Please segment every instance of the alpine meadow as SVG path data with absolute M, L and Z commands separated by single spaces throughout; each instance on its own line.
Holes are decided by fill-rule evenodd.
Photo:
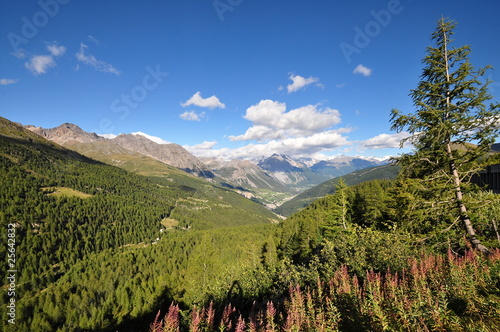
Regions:
M 475 46 L 460 44 L 471 36 L 468 26 L 442 15 L 433 18 L 434 29 L 425 21 L 389 51 L 380 48 L 408 15 L 428 9 L 410 1 L 382 1 L 364 17 L 369 21 L 349 29 L 349 35 L 335 45 L 337 54 L 350 43 L 349 60 L 341 58 L 342 68 L 381 49 L 381 63 L 395 62 L 394 47 L 424 55 L 420 63 L 403 64 L 409 68 L 418 65 L 419 76 L 406 80 L 400 70 L 389 78 L 391 89 L 380 86 L 373 107 L 388 106 L 372 118 L 359 91 L 368 88 L 355 80 L 369 80 L 382 73 L 361 64 L 348 71 L 351 78 L 335 82 L 289 71 L 289 86 L 275 84 L 273 69 L 297 56 L 301 62 L 319 62 L 316 51 L 283 53 L 262 72 L 257 62 L 273 53 L 273 43 L 296 48 L 295 41 L 305 39 L 312 50 L 320 45 L 315 23 L 297 21 L 299 12 L 237 1 L 208 1 L 212 18 L 190 5 L 168 1 L 168 21 L 153 14 L 161 8 L 154 0 L 143 5 L 151 16 L 140 18 L 126 0 L 119 12 L 132 21 L 98 20 L 122 5 L 112 1 L 95 10 L 97 28 L 89 31 L 70 57 L 61 42 L 52 42 L 51 31 L 74 19 L 81 23 L 75 1 L 42 1 L 31 6 L 39 11 L 23 17 L 23 27 L 6 35 L 15 48 L 10 56 L 25 62 L 23 79 L 0 79 L 0 96 L 43 111 L 56 122 L 61 119 L 58 106 L 117 101 L 128 111 L 101 113 L 94 129 L 83 120 L 94 116 L 93 110 L 82 114 L 82 126 L 70 116 L 53 127 L 32 113 L 32 123 L 9 111 L 0 117 L 0 199 L 2 304 L 0 330 L 7 332 L 202 332 L 467 331 L 500 332 L 500 105 L 492 66 L 476 67 Z M 173 65 L 171 74 L 152 64 L 136 69 L 133 86 L 120 83 L 129 79 L 125 62 L 132 54 L 179 60 L 196 93 L 180 93 L 186 81 Z M 182 112 L 146 134 L 139 128 L 147 122 L 163 122 L 161 113 L 144 122 L 149 108 L 159 107 L 161 93 L 177 101 L 168 107 Z M 76 88 L 65 90 L 67 99 L 45 94 L 40 100 L 35 91 L 60 79 Z M 111 52 L 115 42 L 95 37 L 98 30 L 119 32 L 118 26 L 128 30 L 115 37 L 129 40 L 133 47 L 117 44 L 123 55 Z M 323 94 L 334 84 L 339 104 L 346 110 L 352 102 L 352 118 L 342 115 Z M 364 117 L 367 124 L 361 131 L 374 130 L 381 118 L 388 134 L 369 132 L 370 138 L 358 138 L 356 120 Z M 202 97 L 223 86 L 246 104 L 246 112 L 225 95 Z M 263 94 L 268 89 L 269 97 L 256 102 L 247 85 L 234 80 L 236 74 L 254 80 L 249 86 Z M 253 16 L 280 26 L 281 35 L 269 37 Z M 30 76 L 33 101 L 11 88 L 25 83 Z M 168 37 L 179 49 L 142 48 Z M 410 38 L 431 32 L 424 48 L 417 51 Z M 138 35 L 158 24 L 171 36 Z M 79 84 L 71 75 L 90 76 L 96 73 L 105 77 Z M 407 86 L 408 105 L 397 98 L 396 86 Z M 220 120 L 213 128 L 225 145 L 215 141 L 204 125 Z M 214 50 L 220 47 L 232 58 L 220 63 Z M 26 51 L 39 40 L 44 40 L 38 51 Z M 189 12 L 189 25 L 175 19 Z M 79 28 L 69 24 L 67 34 L 76 34 Z M 304 14 L 324 8 L 303 7 Z M 206 71 L 193 78 L 201 63 Z M 353 15 L 345 11 L 334 14 L 339 17 Z M 242 55 L 252 47 L 259 47 L 254 53 Z M 189 138 L 176 142 L 176 134 Z

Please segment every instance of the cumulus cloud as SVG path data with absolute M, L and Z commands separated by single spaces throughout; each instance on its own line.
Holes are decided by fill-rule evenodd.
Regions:
M 371 76 L 373 70 L 361 64 L 360 64 L 354 69 L 353 73 L 356 74 L 360 74 L 366 77 Z
M 193 95 L 190 99 L 183 103 L 181 103 L 181 106 L 185 107 L 193 105 L 195 106 L 207 108 L 212 109 L 216 108 L 220 108 L 224 109 L 226 107 L 224 103 L 221 103 L 219 99 L 214 95 L 205 99 L 201 97 L 201 92 L 199 91 Z
M 93 68 L 98 71 L 102 72 L 109 73 L 116 75 L 120 75 L 122 72 L 112 65 L 101 60 L 98 60 L 94 55 L 87 54 L 88 50 L 88 46 L 81 42 L 79 51 L 75 55 L 77 60 Z
M 334 109 L 326 108 L 321 108 L 317 105 L 308 105 L 288 111 L 285 103 L 271 100 L 262 100 L 258 103 L 248 108 L 244 117 L 253 123 L 242 135 L 227 137 L 232 141 L 252 140 L 257 142 L 248 144 L 234 149 L 222 148 L 217 150 L 214 145 L 206 146 L 185 147 L 197 156 L 210 157 L 220 157 L 226 159 L 251 159 L 276 153 L 285 154 L 296 157 L 317 155 L 324 151 L 328 151 L 352 144 L 344 134 L 350 132 L 352 128 L 344 128 L 332 129 L 331 127 L 340 123 L 340 112 Z
M 35 75 L 43 74 L 46 73 L 49 68 L 57 66 L 56 65 L 56 63 L 54 59 L 51 55 L 37 55 L 32 57 L 31 56 L 30 60 L 25 63 L 25 67 L 29 70 Z
M 317 86 L 321 87 L 324 86 L 316 82 L 319 82 L 319 78 L 310 76 L 311 77 L 305 78 L 299 75 L 295 75 L 291 74 L 289 78 L 293 82 L 287 86 L 287 89 L 288 93 L 292 93 L 297 91 L 303 88 L 308 85 L 315 83 L 317 83 Z
M 199 113 L 194 112 L 196 111 L 187 111 L 183 113 L 179 115 L 179 117 L 184 120 L 191 121 L 201 121 L 201 119 L 205 117 L 205 112 Z
M 270 100 L 262 100 L 256 105 L 249 107 L 244 118 L 254 123 L 253 126 L 248 129 L 245 134 L 237 136 L 229 136 L 232 141 L 251 140 L 261 140 L 280 139 L 290 137 L 308 136 L 340 123 L 340 114 L 338 110 L 328 108 L 319 110 L 317 105 L 309 105 L 286 112 L 286 104 Z
M 401 140 L 408 137 L 410 133 L 404 132 L 393 134 L 387 134 L 383 133 L 362 142 L 360 144 L 361 147 L 369 149 L 374 149 L 395 148 L 399 148 Z
M 214 147 L 217 143 L 216 141 L 204 141 L 203 143 L 193 146 L 195 148 L 206 149 L 210 149 Z
M 227 148 L 215 149 L 215 142 L 205 142 L 201 144 L 193 146 L 183 146 L 190 152 L 199 157 L 203 157 L 222 158 L 227 160 L 236 159 L 252 159 L 264 156 L 269 156 L 275 153 L 284 154 L 296 157 L 303 157 L 318 154 L 320 151 L 331 150 L 351 144 L 342 134 L 342 131 L 336 130 L 330 130 L 306 137 L 288 138 L 280 140 L 273 140 L 263 143 L 249 144 L 238 148 L 232 149 Z
M 66 47 L 55 44 L 53 44 L 47 46 L 47 50 L 51 53 L 52 56 L 60 56 L 64 55 L 66 51 Z
M 20 80 L 16 79 L 9 79 L 4 78 L 0 79 L 0 85 L 8 85 L 17 83 Z
M 229 136 L 230 140 L 233 141 L 256 140 L 260 141 L 264 140 L 277 139 L 281 139 L 285 137 L 285 130 L 279 130 L 265 126 L 260 125 L 256 125 L 249 128 L 243 135 L 233 136 Z
M 64 55 L 66 51 L 66 47 L 59 45 L 55 41 L 54 43 L 47 45 L 47 49 L 50 53 L 50 55 L 37 55 L 33 56 L 25 63 L 25 67 L 31 71 L 34 75 L 45 74 L 49 68 L 57 66 L 56 65 L 55 57 L 58 57 Z M 26 51 L 22 50 L 17 51 L 20 52 L 16 57 L 27 57 Z

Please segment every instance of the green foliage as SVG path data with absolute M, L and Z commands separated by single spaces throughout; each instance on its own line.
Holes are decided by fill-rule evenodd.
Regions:
M 191 311 L 188 331 L 253 331 L 257 332 L 282 331 L 424 331 L 497 331 L 500 323 L 500 300 L 498 296 L 498 271 L 500 267 L 500 253 L 497 249 L 488 259 L 469 252 L 460 258 L 448 252 L 448 255 L 422 255 L 408 260 L 408 268 L 400 272 L 385 271 L 377 272 L 370 270 L 363 279 L 351 274 L 346 266 L 338 267 L 327 281 L 320 280 L 308 287 L 301 287 L 296 284 L 291 284 L 285 297 L 276 301 L 268 301 L 258 308 L 253 308 L 249 314 L 245 314 L 229 303 L 218 311 L 211 305 L 201 310 L 196 307 Z M 150 327 L 152 331 L 171 331 L 178 320 L 174 305 L 170 307 L 162 323 L 156 319 Z
M 427 54 L 423 61 L 424 69 L 417 89 L 410 91 L 416 109 L 415 113 L 403 114 L 397 110 L 392 111 L 392 128 L 399 132 L 406 131 L 411 135 L 401 142 L 411 142 L 415 148 L 413 154 L 404 154 L 398 159 L 403 168 L 400 176 L 409 180 L 409 187 L 413 197 L 420 205 L 417 209 L 428 207 L 447 212 L 435 214 L 435 220 L 419 220 L 425 225 L 435 229 L 443 224 L 454 225 L 455 220 L 459 218 L 467 236 L 475 248 L 484 252 L 488 251 L 477 237 L 471 221 L 467 213 L 467 207 L 462 195 L 471 189 L 464 181 L 481 168 L 480 158 L 484 157 L 489 151 L 499 133 L 498 122 L 500 118 L 500 103 L 485 105 L 492 97 L 488 92 L 489 81 L 482 84 L 481 80 L 489 66 L 475 71 L 469 61 L 470 48 L 466 46 L 459 48 L 450 48 L 451 38 L 456 24 L 452 21 L 443 19 L 438 22 L 435 32 L 431 35 L 436 46 L 427 48 Z
M 277 207 L 274 211 L 285 216 L 290 216 L 309 205 L 314 201 L 328 195 L 334 194 L 336 189 L 336 185 L 340 178 L 344 181 L 346 185 L 351 186 L 363 182 L 378 179 L 383 179 L 390 180 L 395 179 L 400 169 L 400 166 L 390 165 L 385 165 L 359 170 L 348 174 L 341 177 L 337 177 L 322 183 L 301 193 L 290 200 Z

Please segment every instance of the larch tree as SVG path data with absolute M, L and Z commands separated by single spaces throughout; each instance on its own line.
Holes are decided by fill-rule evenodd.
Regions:
M 479 159 L 489 151 L 499 133 L 500 121 L 500 105 L 496 103 L 485 104 L 493 98 L 488 92 L 489 81 L 484 79 L 485 73 L 490 67 L 475 70 L 469 61 L 470 47 L 450 48 L 453 32 L 456 25 L 454 21 L 442 18 L 438 21 L 436 29 L 431 36 L 436 45 L 428 48 L 423 63 L 424 67 L 418 87 L 410 92 L 416 112 L 409 114 L 404 114 L 393 108 L 391 117 L 392 129 L 398 132 L 408 131 L 409 136 L 401 142 L 401 147 L 408 141 L 414 148 L 412 153 L 402 155 L 397 159 L 403 167 L 401 174 L 421 182 L 421 188 L 428 186 L 433 187 L 432 194 L 436 200 L 438 196 L 456 216 L 455 222 L 460 221 L 470 242 L 474 248 L 484 253 L 490 253 L 477 237 L 464 200 L 464 187 L 471 176 L 480 169 Z

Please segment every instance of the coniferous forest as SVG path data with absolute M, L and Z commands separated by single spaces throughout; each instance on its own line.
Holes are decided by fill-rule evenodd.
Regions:
M 499 155 L 488 152 L 499 133 L 500 105 L 489 103 L 488 84 L 480 80 L 488 68 L 475 70 L 468 60 L 469 47 L 451 48 L 449 37 L 453 34 L 454 22 L 441 19 L 432 35 L 433 46 L 428 48 L 420 84 L 410 93 L 416 109 L 412 114 L 392 110 L 392 129 L 409 132 L 414 151 L 394 159 L 400 174 L 394 179 L 376 179 L 349 186 L 341 179 L 335 184 L 334 193 L 319 199 L 284 220 L 262 206 L 230 190 L 179 171 L 166 176 L 143 176 L 93 160 L 42 138 L 5 118 L 0 120 L 0 224 L 5 231 L 1 242 L 13 244 L 0 246 L 0 256 L 15 258 L 10 269 L 4 264 L 0 274 L 5 282 L 15 269 L 15 325 L 2 318 L 2 331 L 395 331 L 500 331 L 500 306 L 500 196 L 470 182 L 471 176 L 490 164 L 499 164 Z M 10 300 L 7 283 L 2 294 L 4 304 Z M 1 317 L 8 317 L 9 307 L 1 307 Z

